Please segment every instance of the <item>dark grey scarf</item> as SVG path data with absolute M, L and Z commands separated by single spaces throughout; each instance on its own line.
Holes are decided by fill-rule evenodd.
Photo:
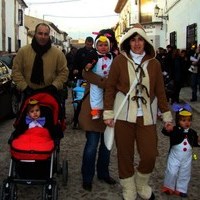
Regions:
M 47 44 L 43 46 L 39 45 L 34 37 L 31 44 L 32 47 L 36 53 L 36 54 L 33 65 L 32 70 L 31 79 L 30 79 L 32 83 L 39 84 L 39 85 L 44 84 L 44 78 L 43 65 L 43 61 L 42 57 L 51 47 L 51 42 L 50 38 Z

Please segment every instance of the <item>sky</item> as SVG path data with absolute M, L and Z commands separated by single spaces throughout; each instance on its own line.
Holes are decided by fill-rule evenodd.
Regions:
M 72 39 L 84 39 L 88 36 L 96 37 L 92 32 L 97 32 L 102 29 L 106 28 L 110 28 L 116 25 L 119 19 L 118 14 L 114 12 L 115 8 L 117 4 L 118 0 L 24 0 L 28 7 L 25 11 L 25 14 L 28 15 L 39 18 L 49 21 L 53 22 L 60 30 L 67 32 Z

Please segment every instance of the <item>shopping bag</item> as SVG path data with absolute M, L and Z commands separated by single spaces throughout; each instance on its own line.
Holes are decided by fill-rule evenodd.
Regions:
M 104 141 L 105 145 L 109 151 L 110 150 L 111 150 L 113 145 L 114 139 L 114 127 L 111 127 L 107 126 L 104 133 Z M 116 121 L 116 120 L 118 117 L 118 116 L 127 100 L 130 94 L 135 87 L 138 81 L 137 77 L 133 82 L 128 92 L 123 100 L 121 104 L 117 109 L 115 112 L 114 121 L 114 125 Z M 148 63 L 147 61 L 144 68 L 144 66 L 143 65 L 143 70 L 146 66 L 147 68 Z
M 111 127 L 107 126 L 104 133 L 104 141 L 105 145 L 109 151 L 110 150 L 111 150 L 113 145 L 114 139 L 114 127 Z

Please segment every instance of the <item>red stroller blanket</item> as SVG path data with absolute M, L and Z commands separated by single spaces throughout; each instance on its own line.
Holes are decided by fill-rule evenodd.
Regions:
M 54 149 L 54 142 L 49 133 L 48 129 L 39 127 L 35 127 L 27 130 L 22 134 L 18 137 L 13 140 L 11 144 L 11 154 L 13 158 L 20 160 L 45 160 L 49 158 Z

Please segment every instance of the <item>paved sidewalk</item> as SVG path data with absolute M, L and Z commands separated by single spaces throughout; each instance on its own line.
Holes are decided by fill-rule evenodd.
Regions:
M 189 87 L 185 87 L 181 89 L 180 96 L 180 100 L 181 100 L 188 103 L 192 108 L 194 110 L 200 114 L 200 95 L 198 92 L 198 98 L 196 102 L 190 102 L 190 101 L 192 94 L 192 89 Z

